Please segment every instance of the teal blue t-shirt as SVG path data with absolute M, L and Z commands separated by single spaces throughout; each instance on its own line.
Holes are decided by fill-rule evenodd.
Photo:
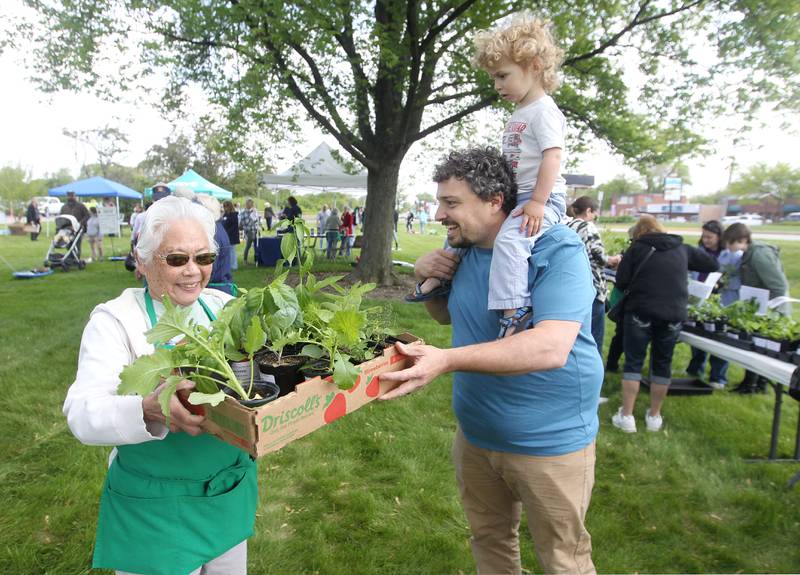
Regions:
M 453 389 L 453 408 L 462 430 L 471 443 L 485 449 L 539 456 L 561 455 L 582 449 L 594 440 L 599 426 L 597 412 L 600 389 L 603 378 L 603 364 L 591 333 L 591 308 L 595 296 L 590 267 L 583 242 L 572 230 L 563 225 L 557 225 L 546 231 L 536 242 L 529 263 L 529 280 L 534 310 L 534 324 L 544 320 L 560 320 L 582 322 L 581 329 L 565 366 L 559 369 L 509 376 L 467 372 L 455 372 Z M 488 279 L 492 250 L 472 247 L 465 252 L 454 278 L 448 304 L 452 325 L 452 347 L 458 347 L 495 340 L 498 332 L 500 312 L 487 309 Z

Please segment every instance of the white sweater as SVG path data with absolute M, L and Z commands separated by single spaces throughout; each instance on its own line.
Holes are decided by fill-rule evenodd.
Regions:
M 159 423 L 146 426 L 143 417 L 142 396 L 117 396 L 117 388 L 120 382 L 119 375 L 124 367 L 130 364 L 139 356 L 153 353 L 154 347 L 146 341 L 145 332 L 150 328 L 143 303 L 143 288 L 128 288 L 117 298 L 96 306 L 91 314 L 82 336 L 76 379 L 69 389 L 62 409 L 70 429 L 77 439 L 86 445 L 117 445 L 134 444 L 165 438 L 167 428 Z M 217 290 L 204 289 L 201 296 L 210 309 L 216 312 L 232 297 Z M 197 318 L 206 317 L 200 308 Z M 160 308 L 160 302 L 153 302 Z M 197 302 L 193 305 L 201 308 Z

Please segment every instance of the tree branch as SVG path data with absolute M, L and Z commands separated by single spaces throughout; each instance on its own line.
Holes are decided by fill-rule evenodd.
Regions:
M 644 0 L 640 6 L 634 18 L 624 27 L 619 31 L 603 42 L 594 49 L 584 54 L 565 59 L 562 66 L 571 66 L 580 61 L 592 58 L 602 53 L 608 48 L 617 44 L 620 38 L 635 28 L 653 21 L 671 16 L 678 13 L 688 10 L 705 2 L 707 0 L 695 0 L 671 10 L 661 12 L 645 18 L 640 18 L 652 0 Z
M 489 97 L 485 98 L 447 118 L 418 132 L 411 141 L 412 142 L 420 140 L 429 135 L 449 125 L 454 123 L 467 116 L 494 103 L 499 98 L 496 94 Z
M 284 79 L 290 91 L 312 117 L 325 129 L 334 136 L 341 145 L 358 161 L 368 168 L 372 165 L 362 150 L 364 144 L 359 140 L 348 130 L 341 131 L 326 117 L 317 109 L 294 79 L 291 68 L 286 60 L 270 38 L 268 31 L 265 35 L 265 45 L 272 54 L 280 74 Z
M 421 44 L 423 51 L 427 49 L 429 45 L 431 45 L 443 30 L 444 30 L 454 21 L 474 4 L 475 4 L 476 0 L 466 0 L 461 4 L 454 7 L 448 16 L 437 25 L 432 27 L 431 28 Z M 437 14 L 436 20 L 443 16 L 448 12 L 446 10 Z
M 374 165 L 367 159 L 366 148 L 363 141 L 359 139 L 346 127 L 333 106 L 334 116 L 338 121 L 333 122 L 319 111 L 296 82 L 291 66 L 271 38 L 269 24 L 270 19 L 279 17 L 267 9 L 265 20 L 261 23 L 253 19 L 251 13 L 246 13 L 245 18 L 251 30 L 258 31 L 263 25 L 263 34 L 259 34 L 264 40 L 265 47 L 273 56 L 279 75 L 283 77 L 289 90 L 311 117 L 315 120 L 337 140 L 351 156 L 369 169 Z M 316 79 L 320 79 L 319 86 L 325 87 L 315 63 L 310 67 Z M 253 59 L 268 67 L 271 63 L 266 62 L 261 58 Z M 298 52 L 308 64 L 310 57 L 306 52 L 304 58 L 302 53 Z M 324 101 L 331 98 L 323 93 L 321 95 Z M 238 0 L 228 0 L 234 5 L 238 5 Z M 330 111 L 331 105 L 326 102 L 326 108 Z
M 472 90 L 434 98 L 429 99 L 425 104 L 426 106 L 429 105 L 442 104 L 447 102 L 453 100 L 470 96 L 476 96 L 482 94 L 483 90 L 477 88 Z
M 346 21 L 345 29 L 340 33 L 334 31 L 334 37 L 342 48 L 350 64 L 355 82 L 355 94 L 356 114 L 359 131 L 364 139 L 370 141 L 375 137 L 370 121 L 368 94 L 372 91 L 372 86 L 361 64 L 362 59 L 355 47 L 352 31 L 352 16 L 347 10 L 344 16 Z
M 345 123 L 339 114 L 335 103 L 328 92 L 325 88 L 325 81 L 314 60 L 304 47 L 300 44 L 293 40 L 288 40 L 287 45 L 291 47 L 305 62 L 313 77 L 315 90 L 320 97 L 325 107 L 332 120 L 343 134 L 349 134 L 353 136 Z

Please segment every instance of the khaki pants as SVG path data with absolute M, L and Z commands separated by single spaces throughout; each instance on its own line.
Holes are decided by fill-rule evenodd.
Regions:
M 584 525 L 585 515 L 589 504 L 594 481 L 595 442 L 581 450 L 561 456 L 536 457 L 481 449 L 469 443 L 459 428 L 453 447 L 453 458 L 462 504 L 472 532 L 471 545 L 479 574 L 520 574 L 519 527 L 522 509 L 526 512 L 537 558 L 545 573 L 596 574 L 591 557 L 591 538 Z

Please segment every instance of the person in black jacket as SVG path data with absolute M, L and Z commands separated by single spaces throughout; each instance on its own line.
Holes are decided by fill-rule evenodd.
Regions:
M 684 244 L 681 236 L 669 234 L 654 217 L 647 215 L 640 217 L 633 230 L 633 244 L 626 252 L 619 266 L 616 277 L 617 286 L 623 290 L 630 289 L 624 303 L 624 345 L 625 360 L 622 379 L 622 406 L 612 419 L 613 425 L 628 433 L 637 431 L 633 411 L 639 389 L 643 364 L 649 343 L 651 349 L 650 386 L 650 409 L 645 415 L 647 431 L 659 431 L 664 423 L 660 411 L 670 382 L 672 356 L 683 322 L 687 316 L 688 291 L 687 284 L 687 271 L 712 272 L 719 269 L 715 258 L 694 247 Z M 641 265 L 641 269 L 632 282 L 633 276 Z
M 27 207 L 26 214 L 26 221 L 29 226 L 32 226 L 32 230 L 30 233 L 30 237 L 31 241 L 36 241 L 38 238 L 40 227 L 40 214 L 36 200 L 34 197 Z

